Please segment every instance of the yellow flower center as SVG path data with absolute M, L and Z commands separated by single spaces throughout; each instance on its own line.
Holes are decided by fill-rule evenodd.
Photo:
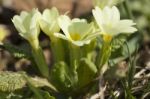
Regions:
M 112 40 L 112 36 L 110 35 L 106 35 L 108 34 L 104 35 L 103 36 L 103 40 L 106 42 L 110 42 Z
M 81 38 L 80 34 L 76 33 L 71 33 L 70 35 L 72 39 L 72 40 L 76 41 L 80 39 Z

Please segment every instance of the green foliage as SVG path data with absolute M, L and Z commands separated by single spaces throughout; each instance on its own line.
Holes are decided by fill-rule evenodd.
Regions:
M 42 48 L 40 47 L 38 38 L 40 30 L 39 24 L 38 22 L 41 17 L 41 13 L 37 10 L 33 10 L 33 13 L 30 14 L 26 12 L 22 12 L 20 16 L 15 16 L 13 19 L 14 24 L 18 30 L 21 30 L 21 36 L 28 40 L 32 48 L 32 53 L 26 48 L 18 48 L 9 44 L 0 45 L 1 46 L 12 54 L 15 58 L 26 58 L 30 60 L 35 63 L 40 72 L 44 78 L 36 77 L 31 77 L 23 72 L 0 72 L 0 92 L 1 90 L 0 96 L 5 97 L 9 92 L 10 98 L 14 97 L 17 99 L 19 99 L 19 94 L 14 93 L 19 90 L 23 92 L 23 89 L 28 88 L 33 94 L 29 96 L 33 99 L 56 99 L 53 97 L 60 97 L 62 96 L 67 97 L 71 97 L 68 99 L 74 99 L 83 93 L 87 91 L 88 95 L 88 89 L 93 87 L 93 82 L 98 85 L 97 77 L 102 77 L 105 72 L 110 64 L 107 63 L 113 63 L 110 65 L 114 66 L 120 61 L 125 59 L 129 59 L 129 69 L 127 73 L 126 77 L 124 77 L 126 72 L 123 74 L 124 80 L 122 81 L 123 91 L 125 99 L 135 99 L 134 94 L 133 96 L 132 91 L 135 69 L 135 64 L 134 57 L 132 60 L 132 54 L 135 53 L 139 39 L 139 35 L 134 37 L 129 37 L 128 34 L 118 34 L 121 33 L 127 32 L 131 33 L 136 31 L 133 20 L 120 20 L 120 15 L 119 11 L 116 6 L 112 8 L 106 7 L 106 10 L 98 8 L 93 9 L 93 14 L 99 27 L 100 28 L 96 27 L 92 24 L 88 24 L 85 20 L 79 19 L 75 19 L 71 20 L 66 14 L 62 18 L 56 18 L 55 22 L 51 21 L 51 29 L 57 28 L 55 25 L 59 26 L 58 28 L 61 28 L 64 35 L 61 33 L 55 33 L 55 36 L 52 34 L 46 33 L 49 37 L 51 41 L 51 46 L 53 58 L 53 66 L 49 74 L 49 68 L 46 62 L 43 52 Z M 47 33 L 49 27 L 47 23 L 51 14 L 48 12 L 45 13 L 47 14 L 42 17 L 46 16 L 46 20 L 43 19 L 41 26 Z M 117 67 L 111 67 L 107 72 L 109 75 L 108 79 L 115 77 L 119 78 L 117 74 Z M 128 18 L 132 18 L 132 14 L 129 8 L 126 0 L 123 4 Z M 112 4 L 108 4 L 111 2 L 109 0 L 105 1 L 101 0 L 107 5 L 102 6 L 112 6 L 118 2 L 112 2 Z M 99 44 L 95 41 L 100 39 L 102 36 L 102 42 L 98 51 L 95 47 Z M 99 80 L 100 86 L 102 85 L 101 82 L 103 78 Z M 96 87 L 93 92 L 97 91 L 98 87 L 95 85 Z M 55 37 L 57 37 L 61 38 L 65 40 L 60 40 Z M 102 30 L 100 32 L 96 30 L 94 28 Z M 111 93 L 114 98 L 116 98 L 114 94 L 115 93 Z M 117 26 L 121 24 L 123 26 Z M 98 36 L 98 39 L 94 39 Z M 57 19 L 59 20 L 57 24 Z M 24 24 L 27 22 L 29 24 Z M 59 32 L 59 29 L 56 31 Z
M 1 45 L 3 48 L 9 52 L 10 52 L 10 55 L 11 53 L 14 57 L 19 58 L 26 58 L 31 59 L 31 55 L 29 51 L 27 49 L 29 48 L 19 48 L 15 46 L 10 44 L 4 43 L 5 44 Z M 25 49 L 25 50 L 24 51 L 24 49 Z
M 127 42 L 126 44 L 126 49 L 127 53 L 125 54 L 128 54 L 129 58 L 129 62 L 128 67 L 129 65 L 128 69 L 129 67 L 127 74 L 127 75 L 123 81 L 122 80 L 122 84 L 124 89 L 125 97 L 125 99 L 137 99 L 133 96 L 132 91 L 133 83 L 135 72 L 135 68 L 136 70 L 135 66 L 136 60 L 136 56 L 132 57 L 131 56 L 132 50 L 134 49 L 130 50 Z
M 56 63 L 53 68 L 51 72 L 51 79 L 53 83 L 56 87 L 56 88 L 62 92 L 65 92 L 71 90 L 74 82 L 75 82 L 72 76 L 71 71 L 70 71 L 68 66 L 63 62 L 58 62 L 60 63 Z
M 149 28 L 150 20 L 149 22 L 150 14 L 149 8 L 150 2 L 149 0 L 131 0 L 131 2 L 130 2 L 132 6 L 131 6 L 134 16 L 139 27 L 141 29 Z M 144 31 L 146 32 L 145 29 Z
M 6 93 L 0 92 L 0 99 L 22 99 L 24 97 L 22 95 L 13 93 L 14 92 Z
M 36 87 L 42 87 L 46 86 L 50 88 L 50 89 L 54 89 L 54 88 L 46 79 L 38 77 L 31 77 L 27 76 L 24 72 L 11 72 L 7 71 L 3 72 L 1 70 L 0 75 L 0 91 L 6 92 L 10 92 L 26 87 L 27 82 L 28 82 L 26 78 L 28 78 L 29 81 L 30 79 L 30 83 L 34 85 Z
M 40 99 L 56 99 L 54 97 L 50 95 L 47 91 L 40 90 L 40 89 L 35 87 L 32 82 L 31 80 L 26 77 L 25 77 L 28 82 L 29 83 L 27 83 L 29 87 L 32 91 L 34 93 L 34 97 Z
M 131 39 L 125 43 L 124 44 L 122 48 L 122 55 L 125 57 L 129 57 L 129 55 L 131 55 L 136 51 L 139 45 L 138 41 L 139 43 L 139 38 L 137 37 L 135 37 Z M 129 53 L 130 51 L 130 54 Z
M 79 88 L 81 88 L 85 86 L 91 82 L 96 75 L 95 74 L 97 73 L 97 69 L 95 65 L 90 60 L 86 59 L 81 59 L 79 67 L 78 66 L 76 73 L 77 71 L 78 78 L 77 76 L 78 81 L 75 81 L 76 78 L 74 78 L 73 73 L 74 71 L 63 62 L 62 62 L 55 64 L 51 72 L 51 79 L 53 83 L 61 92 L 65 92 L 70 91 L 69 93 L 70 93 L 77 90 Z
M 0 91 L 5 91 L 3 92 L 8 91 L 10 92 L 24 87 L 26 83 L 26 82 L 23 77 L 21 73 L 6 72 L 0 72 Z
M 78 76 L 78 86 L 81 87 L 82 87 L 88 84 L 96 77 L 97 69 L 94 63 L 89 60 L 85 58 L 80 60 L 80 64 L 77 70 Z
M 54 97 L 49 94 L 50 93 L 46 91 L 42 91 L 42 89 L 40 93 L 42 94 L 43 98 L 44 99 L 56 99 Z
M 126 42 L 127 36 L 125 35 L 121 35 L 117 37 L 115 38 L 117 39 L 113 40 L 112 45 L 112 51 L 110 59 L 110 63 L 116 64 L 117 63 L 129 57 L 130 56 L 128 55 L 133 55 L 140 45 L 139 42 L 139 35 L 137 35 L 132 37 L 127 41 Z M 130 52 L 130 54 L 128 53 Z M 129 49 L 129 52 L 128 51 Z
M 113 39 L 111 45 L 112 43 L 112 51 L 114 52 L 120 48 L 121 48 L 124 43 L 126 40 L 127 36 L 122 34 L 121 34 L 117 36 Z

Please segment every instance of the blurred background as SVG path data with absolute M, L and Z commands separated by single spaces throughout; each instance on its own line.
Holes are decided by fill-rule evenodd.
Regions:
M 2 33 L 6 33 L 7 38 L 3 41 L 9 43 L 10 43 L 19 47 L 28 46 L 27 42 L 22 38 L 19 36 L 11 21 L 12 17 L 15 15 L 20 13 L 20 11 L 24 10 L 29 11 L 33 8 L 38 8 L 41 12 L 46 8 L 50 8 L 54 6 L 58 8 L 59 12 L 62 14 L 69 12 L 70 17 L 72 18 L 76 17 L 85 18 L 89 19 L 92 15 L 91 13 L 91 9 L 93 8 L 92 0 L 0 0 L 0 34 Z M 140 48 L 138 52 L 139 57 L 139 61 L 138 61 L 140 66 L 148 66 L 150 67 L 150 21 L 150 9 L 149 11 L 150 4 L 150 0 L 128 0 L 129 2 L 129 6 L 133 14 L 132 18 L 137 24 L 138 30 L 139 28 L 140 38 Z M 20 59 L 22 60 L 12 57 L 7 51 L 1 50 L 0 51 L 0 70 L 11 70 L 15 71 L 27 69 L 31 62 L 25 59 Z M 49 46 L 47 41 L 48 41 L 47 37 L 42 33 L 39 39 L 40 39 L 42 47 L 44 48 L 44 52 L 47 60 L 47 62 L 50 66 L 51 53 L 48 49 Z M 119 5 L 122 15 L 122 19 L 123 17 L 127 18 L 125 14 L 123 12 L 121 5 Z

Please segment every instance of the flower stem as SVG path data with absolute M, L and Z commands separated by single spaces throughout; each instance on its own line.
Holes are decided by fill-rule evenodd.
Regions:
M 64 61 L 65 58 L 64 51 L 63 43 L 62 43 L 61 39 L 57 38 L 53 36 L 48 37 L 51 39 L 51 47 L 54 59 L 54 63 L 62 61 Z
M 111 47 L 110 42 L 104 42 L 100 51 L 98 54 L 97 58 L 96 59 L 96 64 L 98 68 L 98 72 L 99 74 L 103 66 L 107 63 L 109 58 L 111 54 Z
M 39 47 L 35 49 L 35 48 L 32 49 L 32 53 L 35 61 L 37 65 L 40 72 L 44 77 L 49 78 L 49 69 L 47 64 L 46 63 L 44 55 L 42 50 L 40 46 Z

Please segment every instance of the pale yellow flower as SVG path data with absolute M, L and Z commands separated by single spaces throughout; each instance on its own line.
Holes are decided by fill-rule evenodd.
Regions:
M 41 16 L 40 12 L 36 9 L 34 9 L 30 12 L 22 11 L 20 15 L 19 17 L 19 15 L 15 15 L 12 20 L 12 21 L 14 24 L 20 35 L 24 38 L 29 41 L 32 46 L 37 47 L 39 42 L 38 41 L 38 37 L 40 32 L 39 21 L 38 23 L 40 16 L 41 18 Z
M 49 36 L 49 37 L 53 35 L 53 33 L 61 31 L 60 30 L 60 26 L 59 28 L 58 21 L 59 13 L 57 9 L 58 8 L 53 7 L 52 9 L 45 9 L 40 20 L 40 26 L 44 33 Z
M 107 40 L 111 40 L 112 37 L 117 35 L 121 33 L 133 33 L 138 30 L 134 27 L 133 26 L 137 24 L 135 23 L 131 20 L 128 19 L 120 20 L 120 13 L 117 7 L 113 6 L 114 7 L 106 7 L 103 9 L 98 8 L 100 7 L 94 7 L 96 8 L 92 11 L 93 13 L 93 15 L 101 31 L 100 33 L 104 36 L 104 41 L 105 39 Z
M 81 46 L 85 44 L 89 44 L 91 40 L 95 38 L 98 34 L 99 33 L 94 33 L 94 30 L 93 23 L 87 23 L 87 21 L 83 19 L 76 19 L 78 18 L 71 20 L 68 16 L 64 15 L 62 16 L 60 16 L 58 20 L 58 23 L 61 29 L 63 30 L 64 34 L 64 35 L 60 33 L 56 33 L 54 34 L 55 36 L 69 41 L 74 44 L 78 46 Z

